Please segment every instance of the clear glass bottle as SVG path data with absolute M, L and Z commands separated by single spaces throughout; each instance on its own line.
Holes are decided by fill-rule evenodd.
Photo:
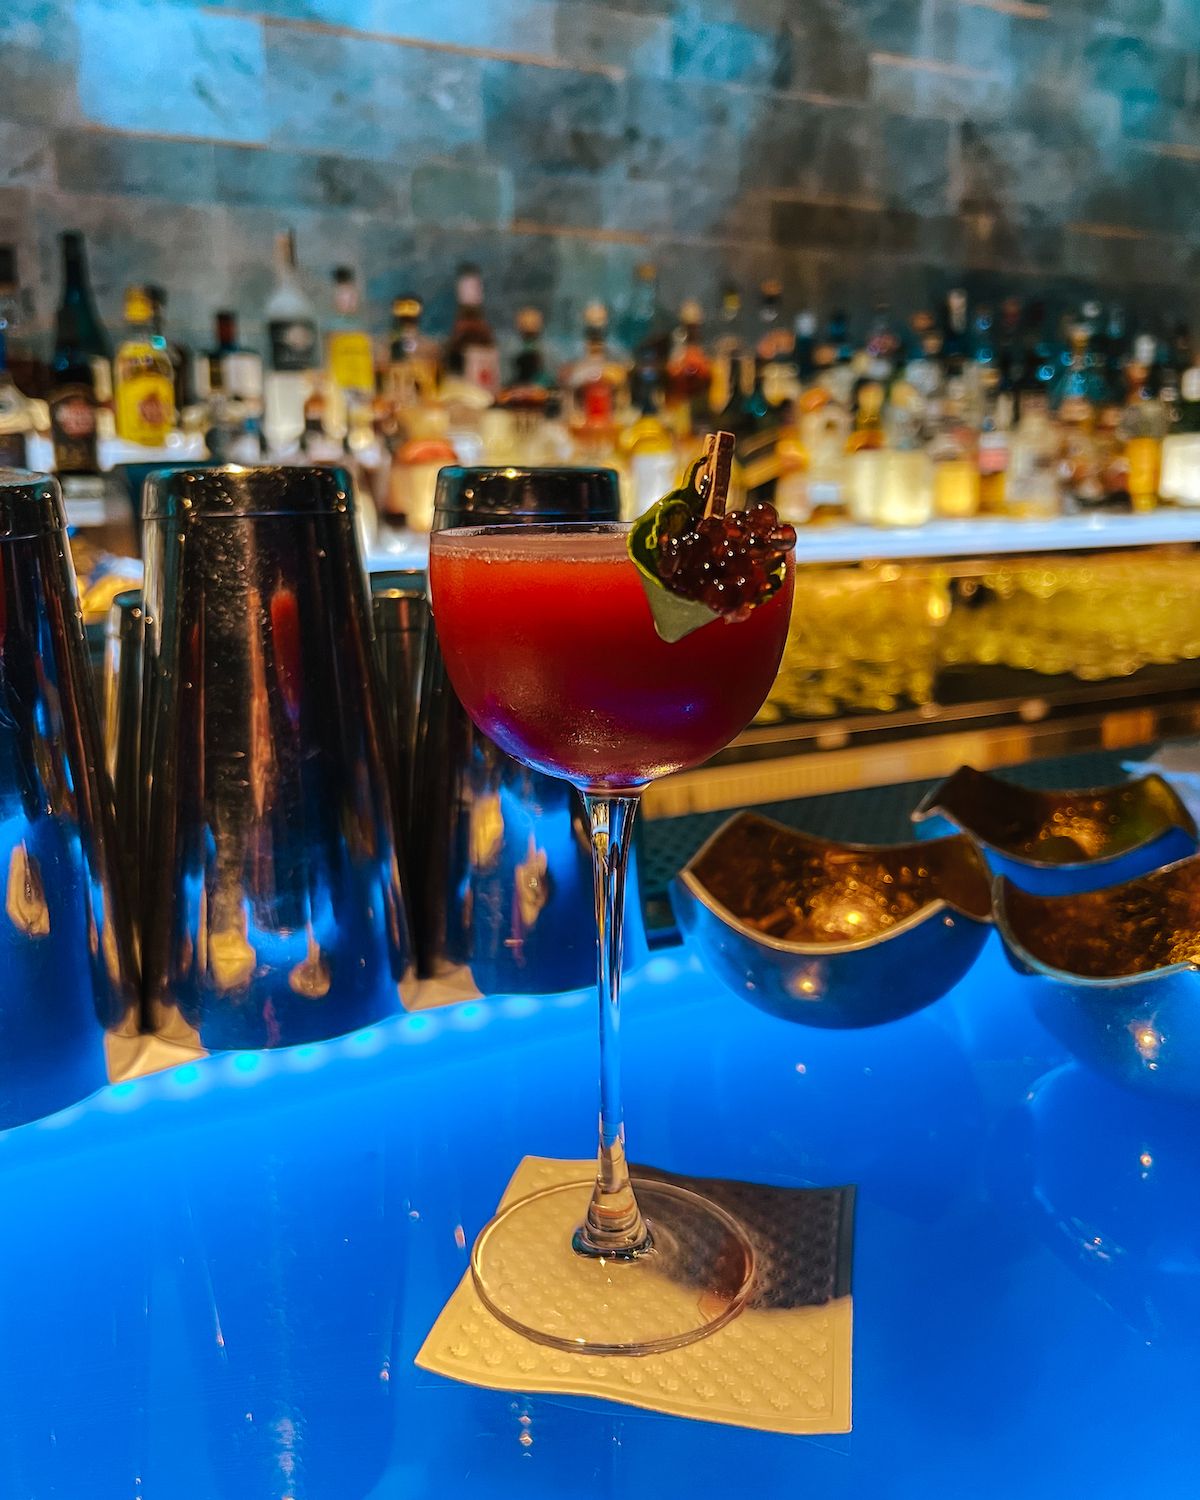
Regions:
M 333 309 L 325 338 L 326 362 L 330 391 L 336 409 L 327 425 L 329 431 L 340 434 L 348 432 L 350 425 L 348 413 L 356 407 L 370 407 L 375 395 L 376 381 L 373 343 L 362 322 L 360 290 L 354 268 L 341 264 L 333 272 Z
M 299 281 L 294 232 L 289 229 L 275 236 L 275 283 L 264 309 L 269 341 L 268 368 L 264 385 L 264 431 L 270 448 L 279 455 L 294 450 L 305 428 L 304 404 L 315 388 L 319 359 L 319 335 L 313 307 Z
M 1182 372 L 1176 406 L 1177 418 L 1162 444 L 1159 489 L 1162 498 L 1189 507 L 1200 506 L 1200 363 L 1192 363 Z

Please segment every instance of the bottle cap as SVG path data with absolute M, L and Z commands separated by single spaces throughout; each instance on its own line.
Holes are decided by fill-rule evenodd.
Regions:
M 423 310 L 422 300 L 416 295 L 409 293 L 397 297 L 393 300 L 392 309 L 392 317 L 415 320 L 419 318 Z
M 124 314 L 127 322 L 137 324 L 148 322 L 152 316 L 152 304 L 147 288 L 140 286 L 132 286 L 126 289 L 124 304 Z
M 702 309 L 698 301 L 694 299 L 687 299 L 682 304 L 680 310 L 680 322 L 685 325 L 700 325 L 704 319 Z
M 585 329 L 594 330 L 608 329 L 608 313 L 605 304 L 599 301 L 592 301 L 587 304 L 584 310 L 583 319 Z
M 544 326 L 544 320 L 540 311 L 534 307 L 528 306 L 519 309 L 516 315 L 515 324 L 517 331 L 525 337 L 536 337 L 542 333 Z

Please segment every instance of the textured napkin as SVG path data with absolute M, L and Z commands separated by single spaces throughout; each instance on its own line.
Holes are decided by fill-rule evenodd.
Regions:
M 756 1251 L 756 1280 L 747 1308 L 727 1325 L 695 1343 L 662 1354 L 605 1356 L 562 1352 L 531 1341 L 500 1323 L 478 1298 L 469 1269 L 444 1308 L 416 1358 L 419 1367 L 476 1385 L 525 1392 L 592 1396 L 680 1416 L 790 1434 L 845 1433 L 851 1429 L 852 1298 L 849 1293 L 854 1189 L 787 1189 L 734 1181 L 688 1178 L 637 1166 L 636 1175 L 679 1185 L 709 1197 L 743 1222 Z M 589 1177 L 595 1163 L 526 1157 L 511 1179 L 500 1206 L 546 1187 Z

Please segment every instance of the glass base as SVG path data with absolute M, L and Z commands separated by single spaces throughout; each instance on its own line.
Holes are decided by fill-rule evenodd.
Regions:
M 576 1252 L 571 1240 L 585 1216 L 593 1186 L 592 1180 L 565 1183 L 522 1198 L 502 1210 L 479 1234 L 472 1252 L 472 1275 L 482 1300 L 502 1323 L 539 1343 L 564 1350 L 594 1354 L 639 1355 L 681 1347 L 714 1332 L 737 1316 L 747 1301 L 754 1278 L 754 1249 L 739 1223 L 716 1204 L 686 1189 L 649 1179 L 634 1178 L 634 1188 L 653 1243 L 650 1248 L 621 1260 Z

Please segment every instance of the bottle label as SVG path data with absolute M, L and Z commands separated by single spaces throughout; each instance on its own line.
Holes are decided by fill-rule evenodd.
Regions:
M 247 400 L 260 400 L 263 393 L 262 361 L 258 354 L 250 351 L 241 351 L 223 355 L 220 360 L 220 384 L 225 394 L 231 398 Z
M 363 331 L 331 332 L 327 339 L 330 374 L 335 385 L 343 391 L 373 394 L 375 389 L 375 377 L 373 351 L 369 336 Z
M 97 434 L 97 406 L 94 392 L 90 386 L 76 384 L 58 388 L 51 393 L 48 405 L 56 471 L 60 473 L 95 473 L 98 469 Z
M 296 372 L 310 370 L 316 365 L 318 336 L 315 323 L 307 319 L 289 319 L 271 322 L 268 326 L 272 366 L 274 370 L 284 372 Z
M 23 432 L 13 432 L 11 433 L 0 433 L 0 468 L 17 468 L 22 469 L 27 467 L 27 446 L 26 437 Z
M 1189 401 L 1200 402 L 1200 367 L 1192 366 L 1183 372 L 1181 383 L 1181 395 L 1183 399 Z
M 488 391 L 493 392 L 499 387 L 499 350 L 493 345 L 469 345 L 464 352 L 464 378 Z
M 981 475 L 993 475 L 1004 472 L 1009 467 L 1010 447 L 1007 437 L 1001 433 L 981 437 L 977 451 L 978 468 Z
M 156 366 L 155 360 L 119 360 L 120 369 L 115 402 L 115 417 L 118 436 L 130 442 L 144 446 L 157 447 L 164 442 L 174 423 L 174 400 L 172 379 Z

